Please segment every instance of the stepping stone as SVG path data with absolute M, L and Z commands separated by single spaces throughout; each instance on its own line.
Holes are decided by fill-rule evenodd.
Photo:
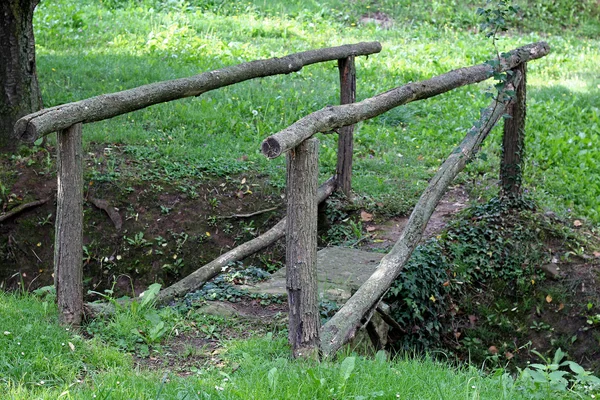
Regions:
M 317 254 L 317 274 L 319 298 L 343 303 L 370 277 L 377 267 L 384 254 L 368 252 L 349 248 L 331 247 L 320 250 Z M 251 292 L 279 295 L 286 295 L 286 268 L 282 268 L 273 274 L 270 279 L 252 286 L 243 286 Z

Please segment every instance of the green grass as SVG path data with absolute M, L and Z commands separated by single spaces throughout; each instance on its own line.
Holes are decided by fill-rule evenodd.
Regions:
M 425 79 L 459 67 L 481 63 L 494 55 L 491 43 L 478 32 L 475 8 L 485 2 L 440 0 L 425 3 L 384 0 L 376 2 L 251 0 L 246 2 L 157 0 L 59 0 L 42 2 L 35 13 L 38 70 L 46 107 L 154 82 L 188 76 L 234 64 L 316 48 L 377 39 L 384 45 L 381 54 L 358 58 L 357 98 L 363 99 L 411 81 Z M 195 367 L 193 376 L 181 377 L 169 370 L 154 372 L 135 367 L 130 352 L 158 351 L 170 334 L 147 335 L 158 320 L 170 329 L 188 322 L 171 311 L 123 311 L 110 320 L 93 322 L 86 328 L 96 337 L 91 340 L 57 325 L 55 302 L 27 296 L 0 294 L 0 390 L 7 399 L 103 398 L 107 399 L 154 398 L 356 398 L 474 398 L 497 399 L 581 397 L 592 393 L 553 392 L 546 384 L 534 384 L 525 377 L 512 377 L 499 370 L 487 376 L 474 367 L 455 367 L 427 358 L 398 357 L 391 362 L 357 356 L 348 351 L 336 361 L 319 363 L 289 360 L 290 351 L 279 333 L 243 341 L 223 341 L 222 364 L 208 363 Z M 122 145 L 128 154 L 142 161 L 140 179 L 166 180 L 233 175 L 243 171 L 270 174 L 273 185 L 281 190 L 284 179 L 283 159 L 267 160 L 259 152 L 261 140 L 311 112 L 338 101 L 338 75 L 334 62 L 311 66 L 297 73 L 246 82 L 196 97 L 157 106 L 84 127 L 86 147 Z M 562 214 L 583 217 L 596 224 L 600 222 L 599 138 L 600 134 L 599 13 L 596 1 L 533 1 L 519 0 L 524 10 L 498 45 L 504 51 L 541 39 L 550 42 L 552 54 L 529 64 L 526 181 L 528 190 L 544 205 Z M 398 108 L 356 127 L 354 190 L 393 213 L 408 212 L 441 162 L 478 117 L 478 110 L 486 105 L 487 82 Z M 459 178 L 477 199 L 495 194 L 501 135 L 497 128 L 489 138 L 480 156 Z M 320 167 L 322 179 L 334 173 L 336 136 L 321 135 Z M 383 30 L 374 25 L 360 26 L 360 16 L 376 11 L 384 12 L 396 22 L 391 30 Z
M 7 294 L 0 291 L 0 318 L 3 332 L 0 336 L 0 387 L 4 399 L 93 399 L 213 399 L 308 399 L 355 398 L 466 399 L 570 398 L 569 392 L 555 392 L 544 386 L 535 387 L 525 378 L 515 379 L 500 369 L 491 375 L 485 375 L 473 367 L 454 367 L 426 356 L 417 358 L 400 356 L 391 362 L 380 352 L 373 358 L 362 357 L 349 352 L 342 353 L 336 361 L 319 363 L 293 360 L 289 358 L 290 350 L 283 335 L 269 333 L 265 336 L 241 340 L 224 341 L 217 357 L 220 362 L 189 365 L 190 375 L 183 377 L 167 369 L 151 371 L 134 367 L 131 355 L 97 339 L 87 340 L 57 324 L 57 311 L 52 299 L 45 300 L 29 295 Z M 129 324 L 133 326 L 140 321 L 129 312 Z M 106 325 L 107 338 L 116 332 Z M 107 341 L 114 344 L 115 337 Z M 119 318 L 127 318 L 124 312 Z
M 255 0 L 247 2 L 192 1 L 83 1 L 59 0 L 40 4 L 35 17 L 39 74 L 46 107 L 158 81 L 187 76 L 259 58 L 273 57 L 309 49 L 377 39 L 383 43 L 382 53 L 357 60 L 358 77 L 357 96 L 361 100 L 410 81 L 425 79 L 459 67 L 477 64 L 493 56 L 493 44 L 477 31 L 476 2 L 435 1 L 426 6 L 413 2 L 365 2 L 358 4 L 332 0 L 317 2 Z M 600 65 L 598 8 L 593 1 L 577 2 L 562 0 L 558 2 L 518 2 L 524 11 L 508 25 L 518 27 L 499 39 L 499 50 L 508 50 L 536 40 L 548 40 L 553 51 L 549 56 L 529 63 L 526 183 L 543 205 L 562 214 L 586 218 L 595 223 L 600 222 L 600 179 L 595 172 L 600 159 L 597 143 L 600 134 L 598 88 L 600 84 Z M 233 174 L 246 170 L 270 174 L 280 187 L 284 179 L 283 159 L 267 160 L 258 152 L 262 140 L 311 112 L 338 101 L 337 71 L 333 62 L 307 67 L 298 73 L 245 82 L 193 98 L 160 105 L 84 127 L 86 142 L 121 143 L 132 153 L 154 161 L 159 170 L 177 163 L 193 168 L 199 165 L 210 173 Z M 360 194 L 386 204 L 386 209 L 396 213 L 408 212 L 434 172 L 478 116 L 478 110 L 486 105 L 484 94 L 490 83 L 482 83 L 393 110 L 386 114 L 358 125 L 356 136 L 354 189 Z M 498 171 L 500 133 L 497 128 L 484 147 L 485 160 L 476 160 L 458 180 L 467 183 L 475 197 L 493 195 Z M 322 179 L 334 172 L 336 136 L 318 135 L 321 141 L 320 164 Z M 392 29 L 384 30 L 373 25 L 359 26 L 360 15 L 381 10 L 396 21 Z

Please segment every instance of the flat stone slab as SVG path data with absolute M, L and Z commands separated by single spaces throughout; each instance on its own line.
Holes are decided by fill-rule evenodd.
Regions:
M 317 254 L 317 273 L 319 298 L 339 302 L 345 302 L 371 275 L 377 267 L 384 254 L 363 251 L 354 249 L 337 247 L 331 247 L 320 250 Z M 282 295 L 286 295 L 286 268 L 282 268 L 273 274 L 270 279 L 253 286 L 244 286 L 249 292 Z

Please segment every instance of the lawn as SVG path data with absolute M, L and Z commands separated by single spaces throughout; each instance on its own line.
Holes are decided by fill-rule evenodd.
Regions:
M 135 367 L 133 355 L 118 349 L 118 340 L 128 340 L 133 334 L 123 331 L 117 336 L 109 336 L 123 327 L 139 327 L 144 318 L 128 309 L 117 314 L 111 322 L 99 330 L 95 339 L 87 340 L 81 333 L 58 326 L 56 309 L 51 296 L 39 298 L 29 295 L 11 295 L 0 292 L 0 385 L 4 399 L 263 399 L 376 399 L 429 399 L 433 398 L 454 399 L 540 399 L 579 398 L 600 393 L 592 389 L 583 372 L 577 375 L 580 379 L 569 391 L 555 387 L 557 380 L 543 377 L 544 382 L 535 384 L 531 377 L 523 373 L 516 379 L 500 368 L 488 376 L 476 367 L 458 367 L 434 360 L 429 356 L 399 356 L 390 362 L 383 351 L 368 358 L 348 351 L 342 352 L 335 362 L 291 361 L 284 331 L 268 331 L 241 321 L 229 321 L 229 325 L 238 324 L 237 332 L 246 331 L 246 339 L 221 339 L 206 358 L 193 357 L 205 352 L 200 348 L 188 348 L 185 352 L 173 353 L 169 346 L 157 346 L 150 358 L 165 361 L 152 369 Z M 167 336 L 171 343 L 178 335 L 197 338 L 203 335 L 196 327 L 212 323 L 209 316 L 189 313 L 185 316 L 169 316 L 174 326 Z M 154 312 L 149 306 L 143 312 Z M 221 320 L 221 327 L 228 324 Z
M 177 78 L 260 58 L 280 56 L 299 51 L 356 42 L 379 40 L 383 46 L 382 53 L 358 60 L 357 98 L 363 99 L 411 81 L 422 80 L 459 67 L 480 63 L 494 56 L 493 43 L 478 31 L 476 8 L 445 1 L 433 1 L 431 8 L 404 2 L 368 2 L 352 5 L 332 0 L 321 2 L 262 2 L 106 1 L 102 2 L 62 0 L 42 3 L 36 13 L 38 68 L 46 107 L 158 81 Z M 600 222 L 600 175 L 595 173 L 600 157 L 597 143 L 600 131 L 598 90 L 600 79 L 597 66 L 600 62 L 598 10 L 588 2 L 575 6 L 566 0 L 557 5 L 523 7 L 524 13 L 507 25 L 517 27 L 500 36 L 497 47 L 503 52 L 540 39 L 550 43 L 552 54 L 529 64 L 526 183 L 542 205 L 564 216 L 584 218 L 595 224 Z M 261 141 L 309 113 L 339 101 L 336 65 L 332 62 L 303 68 L 299 73 L 250 81 L 208 93 L 199 97 L 156 106 L 85 127 L 86 143 L 122 144 L 126 152 L 155 163 L 160 172 L 179 164 L 189 165 L 188 175 L 200 170 L 225 175 L 248 170 L 270 174 L 273 186 L 283 187 L 283 160 L 266 160 L 259 152 Z M 384 205 L 390 214 L 407 213 L 438 166 L 477 118 L 480 109 L 488 103 L 485 94 L 492 82 L 484 82 L 399 108 L 358 125 L 355 146 L 355 192 Z M 488 198 L 496 194 L 500 135 L 496 129 L 478 158 L 460 178 L 476 198 Z M 336 136 L 321 135 L 320 167 L 323 179 L 334 172 Z M 396 23 L 388 30 L 373 23 L 360 24 L 361 16 L 379 11 Z

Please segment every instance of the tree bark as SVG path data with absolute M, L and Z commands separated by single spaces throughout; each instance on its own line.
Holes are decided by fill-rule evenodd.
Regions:
M 21 140 L 34 141 L 39 137 L 68 127 L 79 122 L 87 123 L 106 119 L 160 103 L 193 96 L 198 96 L 205 92 L 255 78 L 281 74 L 287 74 L 301 70 L 303 66 L 347 57 L 373 54 L 381 51 L 381 45 L 377 42 L 367 42 L 295 53 L 284 57 L 253 61 L 204 73 L 191 77 L 150 84 L 115 93 L 102 95 L 76 102 L 45 109 L 20 119 L 15 126 L 15 132 Z
M 179 297 L 181 297 L 188 293 L 199 289 L 209 280 L 220 274 L 225 266 L 232 262 L 238 261 L 243 259 L 270 245 L 281 238 L 285 236 L 287 218 L 284 218 L 272 228 L 263 234 L 233 249 L 200 268 L 188 276 L 168 287 L 160 291 L 157 297 L 157 303 L 164 305 Z M 336 189 L 336 182 L 335 178 L 331 178 L 320 186 L 318 192 L 318 203 L 322 202 Z
M 262 144 L 262 153 L 269 158 L 274 158 L 291 149 L 318 132 L 327 132 L 377 116 L 395 107 L 415 101 L 429 98 L 462 86 L 479 82 L 490 78 L 495 69 L 490 64 L 484 63 L 474 66 L 455 70 L 424 81 L 408 84 L 356 103 L 344 105 L 327 107 L 302 118 L 290 126 L 264 140 Z M 544 42 L 537 42 L 514 50 L 501 57 L 499 71 L 506 71 L 526 61 L 543 57 L 549 53 L 549 45 Z
M 318 140 L 313 138 L 300 144 L 287 155 L 287 217 L 286 240 L 286 286 L 288 294 L 289 316 L 289 341 L 295 358 L 307 358 L 318 359 L 320 318 L 318 306 L 316 261 L 317 255 L 317 197 L 318 175 Z
M 417 203 L 402 234 L 390 252 L 381 261 L 377 269 L 372 275 L 321 330 L 321 350 L 324 358 L 333 356 L 338 349 L 352 338 L 359 327 L 364 323 L 369 321 L 373 312 L 386 292 L 399 274 L 421 238 L 428 221 L 447 187 L 471 158 L 495 124 L 504 114 L 507 104 L 494 101 L 493 105 L 483 111 L 479 123 L 470 129 L 465 138 L 445 161 L 431 181 Z M 513 78 L 516 86 L 521 78 L 518 72 Z M 514 85 L 508 84 L 506 90 L 512 89 Z
M 338 147 L 337 170 L 338 188 L 344 193 L 347 198 L 351 197 L 352 164 L 353 158 L 353 140 L 354 124 L 340 128 L 338 139 Z M 341 92 L 340 105 L 355 103 L 356 97 L 356 72 L 355 68 L 354 57 L 352 56 L 347 58 L 338 60 L 338 66 L 340 77 L 340 84 Z
M 522 173 L 525 139 L 526 105 L 526 76 L 527 64 L 523 63 L 512 70 L 515 74 L 518 70 L 522 76 L 521 81 L 516 91 L 516 99 L 507 109 L 507 113 L 511 117 L 504 120 L 503 151 L 500 171 L 501 189 L 501 198 L 519 198 L 522 194 L 521 188 L 522 178 Z
M 83 315 L 83 273 L 82 269 L 83 251 L 83 165 L 82 124 L 77 124 L 57 134 L 58 169 L 57 209 L 55 231 L 54 280 L 56 289 L 60 323 L 79 326 Z
M 14 138 L 14 125 L 18 119 L 41 108 L 42 104 L 36 71 L 35 52 L 35 44 L 32 20 L 34 10 L 40 0 L 1 0 L 0 5 L 0 84 L 2 88 L 0 95 L 0 151 L 7 152 L 16 150 L 17 142 Z

